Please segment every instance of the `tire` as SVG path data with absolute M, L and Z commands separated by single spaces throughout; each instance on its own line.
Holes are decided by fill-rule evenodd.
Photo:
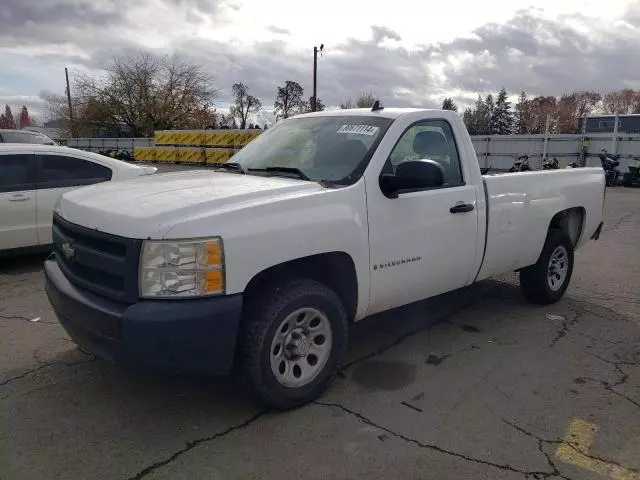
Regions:
M 633 186 L 633 178 L 631 174 L 629 173 L 625 173 L 623 177 L 623 186 L 628 188 Z
M 291 409 L 305 404 L 322 395 L 329 386 L 342 363 L 347 348 L 349 323 L 345 309 L 337 294 L 325 285 L 311 279 L 294 279 L 270 288 L 255 298 L 249 300 L 249 306 L 243 320 L 240 340 L 241 344 L 240 373 L 245 387 L 262 405 L 277 409 Z
M 520 271 L 520 282 L 521 288 L 528 301 L 537 304 L 547 305 L 557 302 L 564 294 L 570 282 L 574 263 L 574 249 L 571 239 L 565 232 L 555 229 L 550 229 L 547 235 L 546 241 L 537 263 Z M 551 264 L 554 260 L 555 270 L 555 275 L 551 277 Z

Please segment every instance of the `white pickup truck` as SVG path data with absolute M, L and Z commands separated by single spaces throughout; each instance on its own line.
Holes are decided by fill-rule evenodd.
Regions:
M 234 156 L 232 162 L 213 170 L 191 170 L 87 187 L 64 194 L 56 204 L 53 228 L 55 251 L 45 264 L 46 291 L 62 325 L 77 344 L 100 357 L 137 366 L 207 375 L 230 373 L 234 366 L 259 401 L 276 408 L 292 408 L 314 399 L 325 391 L 346 353 L 349 324 L 366 316 L 460 288 L 502 272 L 519 271 L 523 293 L 532 302 L 547 304 L 560 300 L 571 278 L 575 250 L 600 233 L 606 182 L 601 167 L 482 176 L 470 138 L 458 114 L 450 111 L 378 108 L 322 112 L 297 116 L 277 123 Z

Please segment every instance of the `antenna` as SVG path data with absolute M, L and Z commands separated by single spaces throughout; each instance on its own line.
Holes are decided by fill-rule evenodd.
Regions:
M 374 111 L 383 110 L 384 107 L 381 104 L 379 100 L 376 100 L 374 103 L 373 108 L 372 106 L 371 111 Z

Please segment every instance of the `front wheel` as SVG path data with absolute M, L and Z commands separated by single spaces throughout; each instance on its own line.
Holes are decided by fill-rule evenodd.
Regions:
M 245 385 L 260 403 L 272 408 L 283 409 L 294 408 L 309 402 L 320 396 L 328 387 L 340 366 L 346 351 L 349 324 L 344 307 L 336 293 L 321 283 L 308 279 L 299 279 L 286 282 L 269 289 L 255 299 L 248 299 L 250 305 L 243 320 L 241 369 Z
M 569 284 L 573 270 L 574 258 L 574 248 L 571 239 L 565 232 L 555 229 L 550 229 L 541 254 L 537 263 L 520 271 L 520 285 L 525 296 L 530 302 L 538 304 L 551 304 L 557 302 L 564 294 Z

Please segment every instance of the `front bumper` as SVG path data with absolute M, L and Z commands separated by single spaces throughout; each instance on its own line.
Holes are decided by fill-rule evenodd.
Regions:
M 76 344 L 100 358 L 141 368 L 199 375 L 222 375 L 230 372 L 233 364 L 236 339 L 242 308 L 242 295 L 225 296 L 213 298 L 184 300 L 142 300 L 131 305 L 120 303 L 97 295 L 77 287 L 66 279 L 54 257 L 45 261 L 46 293 L 60 322 Z

